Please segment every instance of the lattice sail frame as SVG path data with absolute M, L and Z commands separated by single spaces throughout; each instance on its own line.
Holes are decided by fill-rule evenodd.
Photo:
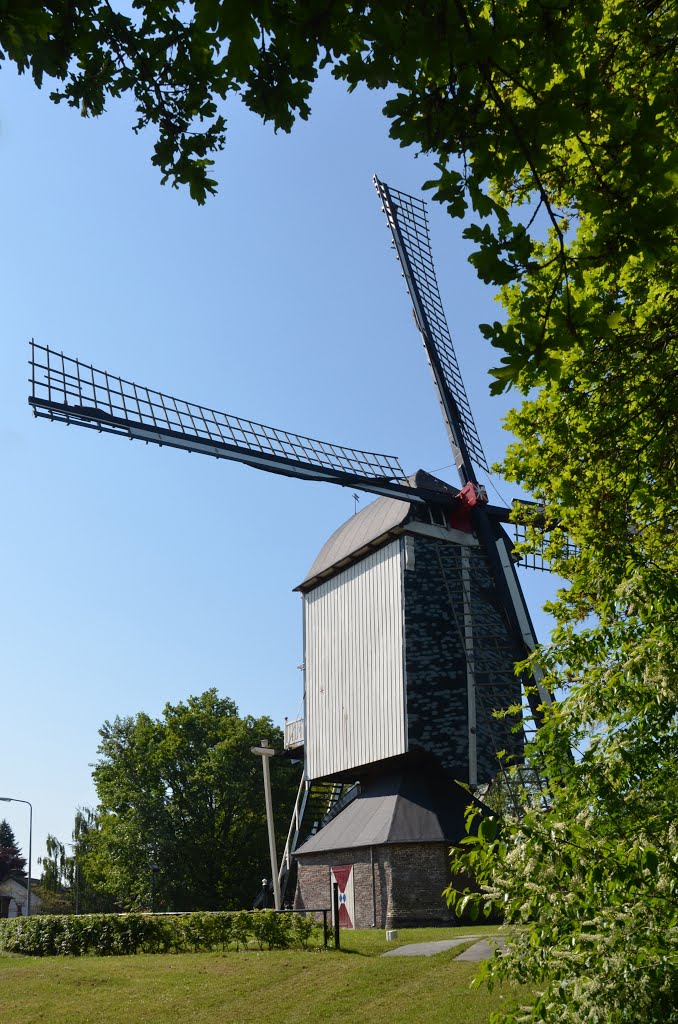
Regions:
M 374 176 L 374 183 L 383 206 L 412 301 L 417 325 L 422 335 L 439 395 L 444 417 L 455 455 L 460 451 L 463 463 L 467 455 L 480 468 L 488 471 L 488 465 L 470 407 L 440 296 L 432 254 L 426 206 L 422 200 L 392 188 Z M 467 466 L 466 478 L 473 477 Z
M 102 371 L 31 341 L 31 374 L 32 392 L 29 401 L 35 415 L 147 441 L 243 462 L 269 471 L 312 479 L 320 479 L 398 497 L 406 495 L 416 501 L 397 458 L 320 441 L 169 396 Z

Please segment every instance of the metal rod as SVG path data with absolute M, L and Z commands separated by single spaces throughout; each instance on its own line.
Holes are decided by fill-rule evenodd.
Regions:
M 332 882 L 332 905 L 334 921 L 334 944 L 336 950 L 340 948 L 339 904 L 339 890 L 337 882 Z

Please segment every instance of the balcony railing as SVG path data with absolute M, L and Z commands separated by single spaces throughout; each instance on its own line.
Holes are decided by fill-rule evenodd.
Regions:
M 304 745 L 304 719 L 300 718 L 292 721 L 286 720 L 284 732 L 284 745 L 285 749 L 293 749 Z

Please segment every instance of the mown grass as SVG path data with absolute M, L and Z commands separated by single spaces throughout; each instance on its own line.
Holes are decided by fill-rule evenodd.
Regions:
M 490 992 L 469 987 L 478 965 L 454 962 L 460 948 L 431 957 L 380 958 L 381 947 L 392 948 L 378 932 L 342 933 L 343 951 L 290 951 L 156 955 L 141 955 L 133 957 L 33 958 L 0 955 L 0 986 L 3 1020 L 15 1024 L 196 1024 L 300 1024 L 306 1022 L 372 1024 L 487 1024 L 491 1009 L 517 1001 L 517 988 Z M 462 936 L 463 932 L 478 934 L 493 930 L 482 926 L 476 929 L 438 929 L 406 930 L 398 934 L 400 942 Z

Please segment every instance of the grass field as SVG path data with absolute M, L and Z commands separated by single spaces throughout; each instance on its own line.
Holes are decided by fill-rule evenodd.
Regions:
M 487 1024 L 490 1010 L 516 1001 L 517 989 L 493 990 L 468 988 L 478 965 L 453 960 L 464 946 L 432 957 L 382 958 L 378 955 L 389 947 L 382 932 L 342 932 L 342 951 L 259 951 L 100 958 L 31 958 L 0 954 L 0 980 L 1 1020 L 13 1024 L 207 1024 L 300 1024 L 305 1022 L 338 1024 Z M 471 929 L 425 929 L 399 932 L 399 943 L 494 932 L 494 928 L 481 926 Z

